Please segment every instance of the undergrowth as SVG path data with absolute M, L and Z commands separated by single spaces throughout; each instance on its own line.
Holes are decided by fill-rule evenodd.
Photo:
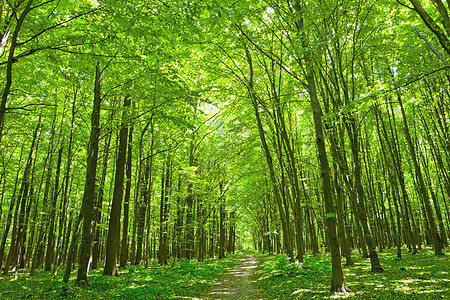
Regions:
M 254 275 L 257 286 L 266 299 L 326 299 L 335 298 L 368 299 L 448 299 L 450 295 L 450 252 L 446 251 L 446 256 L 435 256 L 431 249 L 423 249 L 420 255 L 403 254 L 402 260 L 397 260 L 395 250 L 389 250 L 379 253 L 380 262 L 386 272 L 380 273 L 370 273 L 370 259 L 362 259 L 359 254 L 354 253 L 353 257 L 356 265 L 351 267 L 343 267 L 345 284 L 350 293 L 332 295 L 328 292 L 331 278 L 330 256 L 322 254 L 316 257 L 306 256 L 303 265 L 296 263 L 289 263 L 285 255 L 258 255 L 259 263 Z
M 203 263 L 184 260 L 174 263 L 169 266 L 160 266 L 154 263 L 147 269 L 142 266 L 133 266 L 119 269 L 119 277 L 102 276 L 102 270 L 90 270 L 88 285 L 81 287 L 74 287 L 76 272 L 74 272 L 69 285 L 62 284 L 63 268 L 56 277 L 47 272 L 39 271 L 31 278 L 27 273 L 19 272 L 18 280 L 14 280 L 14 276 L 0 277 L 0 299 L 10 300 L 21 299 L 148 299 L 190 299 L 204 294 L 211 286 L 212 282 L 224 272 L 225 268 L 231 261 L 226 260 L 210 260 Z

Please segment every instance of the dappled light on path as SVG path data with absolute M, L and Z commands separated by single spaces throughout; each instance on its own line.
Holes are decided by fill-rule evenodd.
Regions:
M 253 255 L 246 255 L 246 256 L 238 260 L 234 268 L 225 273 L 224 276 L 214 283 L 212 290 L 201 298 L 196 298 L 196 300 L 217 299 L 230 299 L 228 300 L 237 299 L 263 299 L 259 296 L 259 292 L 254 288 L 253 272 L 257 265 L 257 258 Z

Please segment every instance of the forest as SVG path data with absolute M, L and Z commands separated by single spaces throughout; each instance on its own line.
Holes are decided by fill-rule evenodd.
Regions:
M 450 51 L 450 0 L 396 0 L 146 0 L 124 1 L 98 0 L 2 0 L 0 7 L 0 249 L 0 299 L 223 299 L 299 299 L 325 298 L 384 299 L 440 299 L 450 296 Z M 227 277 L 237 280 L 242 272 L 244 294 L 214 296 L 213 282 Z

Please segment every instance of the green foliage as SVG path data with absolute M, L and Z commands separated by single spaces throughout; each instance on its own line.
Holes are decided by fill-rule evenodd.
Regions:
M 101 270 L 92 270 L 89 279 L 89 285 L 81 287 L 75 287 L 71 284 L 67 286 L 62 283 L 62 275 L 65 270 L 60 270 L 58 276 L 54 277 L 49 272 L 38 271 L 36 276 L 30 277 L 26 274 L 19 274 L 19 279 L 15 281 L 12 277 L 0 277 L 0 299 L 128 299 L 169 299 L 198 297 L 206 292 L 211 287 L 213 280 L 223 273 L 229 261 L 210 260 L 203 263 L 184 260 L 174 263 L 168 267 L 163 267 L 155 264 L 148 269 L 138 266 L 132 266 L 119 270 L 119 277 L 102 276 Z
M 277 276 L 281 275 L 288 276 L 294 276 L 299 275 L 306 274 L 302 269 L 301 265 L 295 262 L 291 262 L 286 256 L 278 256 L 278 260 L 273 270 L 276 277 Z
M 350 290 L 350 294 L 336 295 L 329 295 L 329 280 L 331 273 L 328 255 L 321 255 L 317 257 L 307 256 L 302 267 L 292 270 L 291 266 L 297 264 L 289 264 L 284 255 L 258 255 L 259 263 L 254 276 L 258 288 L 264 295 L 266 299 L 323 299 L 336 298 L 369 299 L 441 299 L 450 296 L 450 273 L 448 268 L 450 261 L 449 256 L 441 257 L 436 257 L 430 249 L 424 249 L 420 255 L 404 254 L 403 259 L 397 260 L 395 251 L 391 250 L 379 253 L 381 263 L 385 269 L 385 273 L 370 273 L 370 260 L 354 256 L 356 265 L 351 267 L 344 267 L 344 272 L 346 287 Z

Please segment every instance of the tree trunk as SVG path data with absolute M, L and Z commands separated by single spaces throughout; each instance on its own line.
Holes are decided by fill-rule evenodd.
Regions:
M 4 254 L 8 236 L 9 231 L 11 226 L 11 222 L 13 217 L 14 208 L 16 205 L 16 194 L 18 182 L 19 174 L 21 170 L 19 166 L 16 174 L 14 188 L 12 196 L 10 202 L 10 206 L 8 212 L 5 229 L 3 233 L 3 234 L 0 247 L 0 269 L 3 269 L 4 271 L 3 273 L 7 272 L 5 268 L 1 268 L 4 260 Z M 19 161 L 22 161 L 24 146 L 25 145 L 22 145 L 20 154 Z
M 74 127 L 76 111 L 76 107 L 77 89 L 75 89 L 74 94 L 72 105 L 72 115 L 67 154 L 67 163 L 63 181 L 64 181 L 63 194 L 61 202 L 59 216 L 59 220 L 58 237 L 56 250 L 57 252 L 57 259 L 55 263 L 55 269 L 54 274 L 56 274 L 61 262 L 65 260 L 66 254 L 64 250 L 64 239 L 67 226 L 66 227 L 68 210 L 67 206 L 68 204 L 68 200 L 70 196 L 69 191 L 69 185 L 71 168 L 73 157 L 73 145 Z
M 139 176 L 140 180 L 138 180 L 141 192 L 136 204 L 138 207 L 137 225 L 137 229 L 136 254 L 134 264 L 139 264 L 142 258 L 145 224 L 146 217 L 147 213 L 150 194 L 151 191 L 149 185 L 149 181 L 151 180 L 151 176 L 153 160 L 154 136 L 154 130 L 153 115 L 149 121 L 144 128 L 141 134 L 140 144 L 141 158 L 140 163 L 140 167 Z M 151 128 L 151 143 L 147 158 L 142 158 L 143 142 L 144 135 L 149 125 Z M 142 163 L 145 163 L 145 167 L 142 173 Z M 147 224 L 149 221 L 147 218 Z
M 1 142 L 3 132 L 4 120 L 6 112 L 6 106 L 12 83 L 12 74 L 13 64 L 15 60 L 14 54 L 17 46 L 17 41 L 21 28 L 26 16 L 30 11 L 33 0 L 29 0 L 16 23 L 16 25 L 12 37 L 8 57 L 6 69 L 6 80 L 0 104 L 0 140 Z
M 83 218 L 81 244 L 80 246 L 78 272 L 76 282 L 77 285 L 87 283 L 87 278 L 91 253 L 92 231 L 93 214 L 95 207 L 94 203 L 98 154 L 98 145 L 100 134 L 100 128 L 99 124 L 100 118 L 101 91 L 102 75 L 103 71 L 101 69 L 100 63 L 98 63 L 96 67 L 96 71 L 94 91 L 94 96 L 93 109 L 91 117 L 91 130 L 87 156 L 88 156 L 86 176 L 84 191 L 82 202 L 81 213 Z
M 275 197 L 279 212 L 282 225 L 283 235 L 283 239 L 285 246 L 287 254 L 290 260 L 294 258 L 293 253 L 292 239 L 290 233 L 290 229 L 287 224 L 287 218 L 290 216 L 286 216 L 280 191 L 279 185 L 276 178 L 274 169 L 272 156 L 269 149 L 267 144 L 263 126 L 260 116 L 258 105 L 258 101 L 257 96 L 254 89 L 253 68 L 253 64 L 251 56 L 249 51 L 247 47 L 245 49 L 247 61 L 248 65 L 250 69 L 250 73 L 247 87 L 250 99 L 253 107 L 256 120 L 257 121 L 258 131 L 260 139 L 269 169 L 269 173 Z
M 50 224 L 47 239 L 47 247 L 44 270 L 48 272 L 51 268 L 51 265 L 54 260 L 54 237 L 55 225 L 56 205 L 59 192 L 59 182 L 60 172 L 61 168 L 62 154 L 64 147 L 64 145 L 62 144 L 59 151 L 58 156 L 56 172 L 55 177 L 55 183 L 53 191 L 52 200 L 50 204 L 50 213 L 49 218 Z
M 397 258 L 400 260 L 402 256 L 401 251 L 401 225 L 399 208 L 397 194 L 398 196 L 397 185 L 391 170 L 391 167 L 386 155 L 387 151 L 385 145 L 383 142 L 380 127 L 380 120 L 379 113 L 378 109 L 375 109 L 376 124 L 379 140 L 381 147 L 381 151 L 383 155 L 384 165 L 386 166 L 388 174 L 389 183 L 391 187 L 392 191 L 392 196 L 395 208 L 396 214 L 397 227 L 396 234 Z
M 103 275 L 109 275 L 113 276 L 117 275 L 117 253 L 119 245 L 120 235 L 120 222 L 124 184 L 124 178 L 126 159 L 128 130 L 127 117 L 128 113 L 127 111 L 131 102 L 130 98 L 127 96 L 124 101 L 122 121 L 119 137 L 118 155 L 117 156 L 114 187 L 113 197 L 112 202 L 109 221 L 108 232 L 106 247 L 106 258 Z
M 128 240 L 129 218 L 129 206 L 131 191 L 132 162 L 132 141 L 133 127 L 131 126 L 129 130 L 128 137 L 127 155 L 126 170 L 126 184 L 124 202 L 124 215 L 123 222 L 122 239 L 120 255 L 120 267 L 126 267 L 128 260 Z
M 437 228 L 432 207 L 431 207 L 429 195 L 423 178 L 421 169 L 418 163 L 416 152 L 414 147 L 407 122 L 406 114 L 404 108 L 402 100 L 399 91 L 397 94 L 397 99 L 399 103 L 402 116 L 404 133 L 408 146 L 409 151 L 411 156 L 414 167 L 416 177 L 418 182 L 420 194 L 424 203 L 426 214 L 429 224 L 431 232 L 434 248 L 435 254 L 438 255 L 443 254 L 443 246 L 442 241 Z
M 159 264 L 163 265 L 167 265 L 168 247 L 168 213 L 169 215 L 168 206 L 169 197 L 170 181 L 170 171 L 171 165 L 170 158 L 170 154 L 167 155 L 165 167 L 163 168 L 161 184 L 160 214 L 159 223 L 159 239 L 158 260 Z
M 225 257 L 225 221 L 226 215 L 225 204 L 225 200 L 223 196 L 223 186 L 221 182 L 219 185 L 219 189 L 222 197 L 221 198 L 219 204 L 220 213 L 219 226 L 219 252 L 218 256 L 220 260 L 221 259 Z
M 5 265 L 4 270 L 4 274 L 8 274 L 10 268 L 10 264 L 13 268 L 18 268 L 18 257 L 19 247 L 24 236 L 25 213 L 26 201 L 30 184 L 29 175 L 32 165 L 34 152 L 36 147 L 36 142 L 39 129 L 41 125 L 41 115 L 36 128 L 34 131 L 33 137 L 25 167 L 22 179 L 22 181 L 17 200 L 14 216 L 13 231 L 11 237 L 11 245 L 10 249 Z
M 330 255 L 331 253 L 332 274 L 330 290 L 333 293 L 347 292 L 344 284 L 344 280 L 341 262 L 340 250 L 336 227 L 336 215 L 334 207 L 331 182 L 330 173 L 330 168 L 326 151 L 323 131 L 322 116 L 322 110 L 317 95 L 314 73 L 314 68 L 310 50 L 308 43 L 306 34 L 303 32 L 301 38 L 302 42 L 302 46 L 305 51 L 304 58 L 306 66 L 306 70 L 307 90 L 310 97 L 310 105 L 313 112 L 313 116 L 316 139 L 316 143 L 321 172 L 322 185 L 326 217 L 326 228 L 329 241 Z M 298 31 L 303 30 L 303 18 L 296 24 Z M 296 11 L 301 12 L 302 8 L 299 1 L 297 0 L 295 6 Z
M 109 132 L 105 138 L 105 142 L 104 146 L 102 168 L 102 174 L 96 195 L 96 201 L 95 206 L 93 227 L 94 239 L 92 249 L 92 269 L 97 269 L 101 254 L 102 241 L 100 237 L 102 230 L 102 215 L 104 195 L 105 184 L 107 173 L 109 156 L 110 154 L 110 147 L 112 136 Z

